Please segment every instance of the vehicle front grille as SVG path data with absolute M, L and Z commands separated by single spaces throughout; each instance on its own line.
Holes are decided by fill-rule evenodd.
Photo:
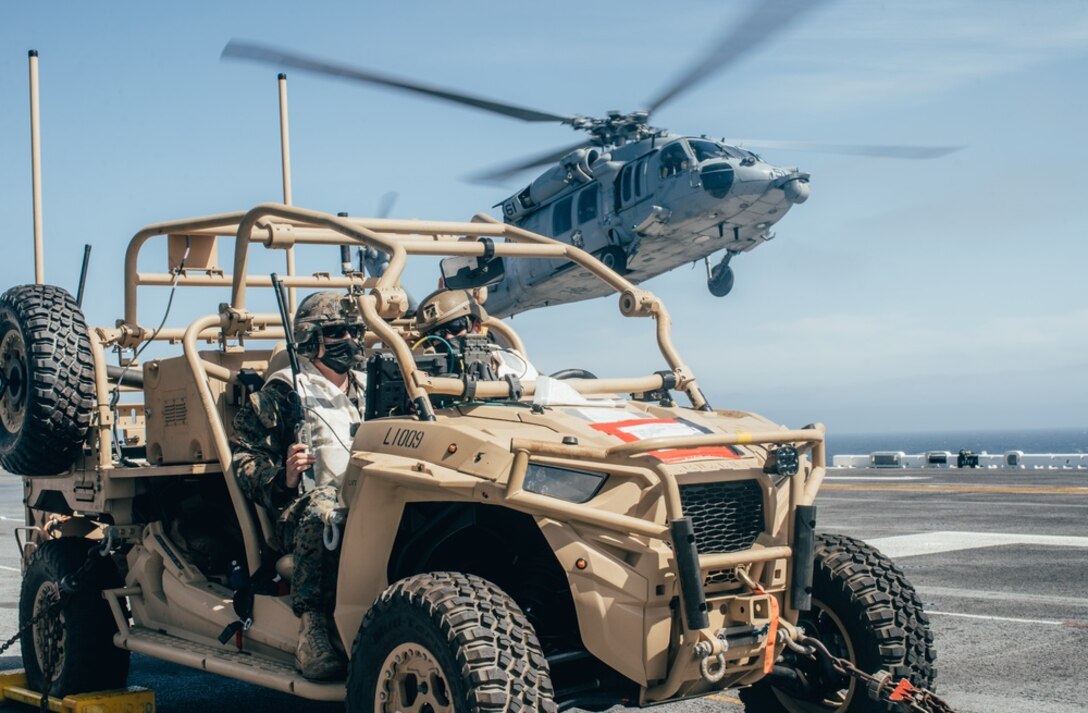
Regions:
M 739 581 L 734 568 L 723 570 L 716 570 L 710 571 L 704 580 L 704 587 L 708 587 L 718 585 L 734 584 Z
M 691 518 L 698 554 L 710 554 L 736 552 L 750 548 L 760 533 L 764 531 L 764 516 L 763 493 L 757 481 L 753 480 L 736 481 L 686 485 L 680 487 L 680 492 L 684 515 Z

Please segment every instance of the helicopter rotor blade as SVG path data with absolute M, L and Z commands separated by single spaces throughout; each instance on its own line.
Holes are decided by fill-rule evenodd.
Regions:
M 479 173 L 473 174 L 467 177 L 470 182 L 486 184 L 500 184 L 518 174 L 535 167 L 557 161 L 571 152 L 579 148 L 592 146 L 592 143 L 583 141 L 573 145 L 553 149 L 545 153 L 526 158 Z
M 674 98 L 737 60 L 829 0 L 782 0 L 775 2 L 756 0 L 752 12 L 737 25 L 729 24 L 706 53 L 685 72 L 664 89 L 649 105 L 648 112 L 653 113 Z
M 825 144 L 806 142 L 753 139 L 749 140 L 729 140 L 725 143 L 745 148 L 780 149 L 835 154 L 902 159 L 933 159 L 942 157 L 960 150 L 964 146 L 922 146 Z
M 399 197 L 399 193 L 395 191 L 391 191 L 382 195 L 379 202 L 379 207 L 376 216 L 380 218 L 387 218 L 390 214 L 394 205 Z
M 221 59 L 241 59 L 284 67 L 290 67 L 307 72 L 374 84 L 416 93 L 464 105 L 529 122 L 549 122 L 572 123 L 575 117 L 568 117 L 436 87 L 393 76 L 329 62 L 315 58 L 287 52 L 263 45 L 232 39 L 222 49 Z

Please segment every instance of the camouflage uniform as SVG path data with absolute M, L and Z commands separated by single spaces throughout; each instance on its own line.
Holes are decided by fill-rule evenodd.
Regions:
M 278 515 L 275 529 L 276 542 L 270 543 L 279 550 L 294 554 L 294 571 L 291 584 L 291 603 L 295 613 L 327 611 L 335 597 L 337 554 L 326 549 L 322 541 L 325 514 L 337 506 L 337 488 L 330 485 L 316 487 L 301 495 L 285 486 L 285 464 L 288 447 L 296 441 L 291 416 L 290 387 L 282 381 L 270 381 L 258 392 L 250 396 L 249 403 L 236 416 L 231 438 L 235 476 L 242 490 L 249 499 Z

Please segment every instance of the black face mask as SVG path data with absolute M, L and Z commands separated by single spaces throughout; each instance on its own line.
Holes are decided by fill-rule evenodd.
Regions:
M 347 373 L 358 360 L 360 348 L 353 338 L 342 341 L 324 345 L 325 350 L 319 360 L 335 373 L 342 374 Z

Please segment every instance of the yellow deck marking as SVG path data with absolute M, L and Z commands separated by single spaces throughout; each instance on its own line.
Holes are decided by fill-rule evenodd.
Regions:
M 718 701 L 725 702 L 742 705 L 742 701 L 738 698 L 728 696 L 714 694 L 707 696 L 707 698 Z
M 821 486 L 820 491 L 846 491 L 850 490 L 869 491 L 934 492 L 977 493 L 1017 494 L 1059 494 L 1088 495 L 1088 487 L 1072 486 L 1026 486 L 1022 487 L 1010 486 L 956 485 L 888 484 L 862 484 L 826 484 Z

